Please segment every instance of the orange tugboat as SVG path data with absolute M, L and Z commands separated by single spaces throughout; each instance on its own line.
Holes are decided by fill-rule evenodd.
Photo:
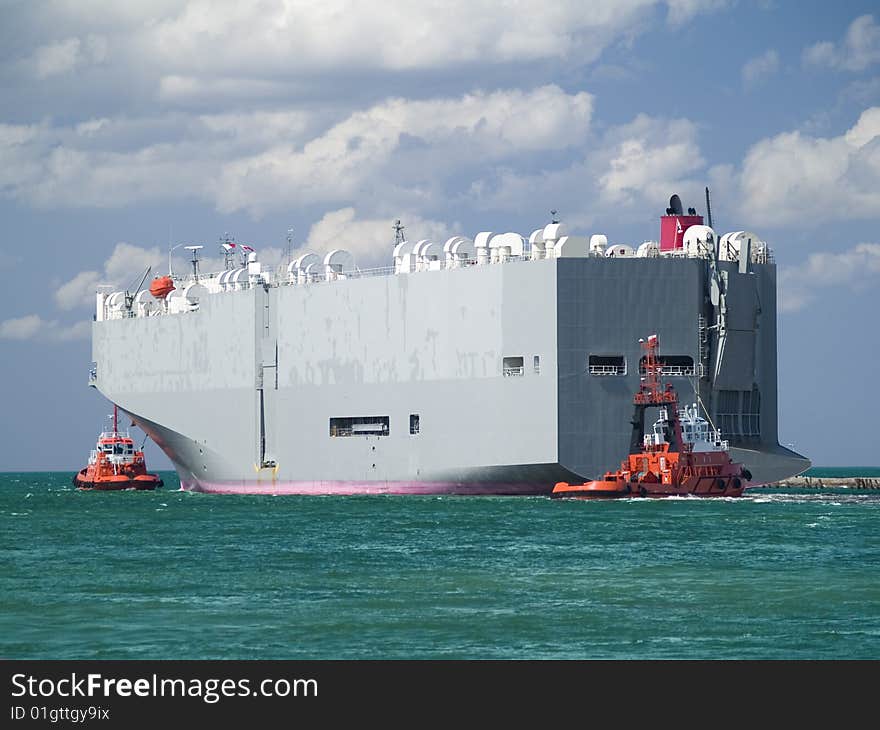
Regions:
M 752 474 L 741 464 L 734 463 L 729 455 L 727 442 L 722 440 L 720 432 L 714 429 L 699 414 L 697 406 L 679 408 L 677 395 L 671 384 L 661 385 L 662 365 L 658 357 L 659 341 L 655 334 L 646 341 L 640 340 L 645 356 L 645 376 L 633 399 L 634 411 L 630 453 L 617 471 L 606 473 L 603 478 L 580 484 L 556 483 L 551 497 L 587 499 L 631 497 L 663 497 L 685 495 L 705 497 L 739 497 L 749 483 Z M 659 416 L 650 433 L 645 433 L 645 413 L 648 407 L 659 407 Z
M 96 449 L 91 452 L 88 465 L 73 477 L 73 485 L 79 490 L 123 490 L 128 489 L 151 490 L 164 485 L 159 475 L 147 473 L 143 451 L 135 449 L 134 443 L 128 432 L 119 432 L 118 427 L 118 408 L 114 405 L 112 431 L 103 431 L 98 438 Z

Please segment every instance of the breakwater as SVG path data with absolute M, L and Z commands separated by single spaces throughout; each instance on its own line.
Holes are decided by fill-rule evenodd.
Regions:
M 875 489 L 880 490 L 880 477 L 817 477 L 801 475 L 782 480 L 765 486 L 788 487 L 824 488 L 833 487 L 844 487 L 860 489 Z

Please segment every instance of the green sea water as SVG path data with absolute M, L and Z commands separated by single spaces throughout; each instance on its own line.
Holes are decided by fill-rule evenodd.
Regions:
M 804 476 L 816 478 L 880 478 L 880 467 L 846 466 L 826 467 L 813 467 L 804 472 Z
M 73 491 L 68 473 L 0 475 L 0 656 L 7 658 L 109 659 L 286 658 L 568 658 L 879 659 L 880 648 L 880 490 L 764 489 L 736 500 L 665 499 L 604 502 L 555 501 L 545 498 L 211 496 L 178 491 L 176 477 L 163 473 L 167 486 L 155 492 L 94 493 Z

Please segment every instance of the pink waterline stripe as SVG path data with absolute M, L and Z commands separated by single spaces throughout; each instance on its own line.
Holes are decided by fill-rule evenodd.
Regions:
M 337 495 L 341 496 L 372 495 L 546 495 L 552 493 L 553 485 L 526 483 L 470 483 L 448 482 L 357 482 L 335 481 L 265 482 L 235 482 L 221 483 L 181 480 L 181 490 L 218 494 L 291 495 Z

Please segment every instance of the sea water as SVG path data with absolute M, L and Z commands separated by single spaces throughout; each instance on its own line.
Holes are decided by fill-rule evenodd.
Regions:
M 0 474 L 0 603 L 0 656 L 8 658 L 110 659 L 282 658 L 689 659 L 880 659 L 880 490 L 763 489 L 739 499 L 686 498 L 592 502 L 515 497 L 288 497 L 208 495 L 178 491 L 174 474 L 162 474 L 167 486 L 154 492 L 76 492 L 69 473 Z

